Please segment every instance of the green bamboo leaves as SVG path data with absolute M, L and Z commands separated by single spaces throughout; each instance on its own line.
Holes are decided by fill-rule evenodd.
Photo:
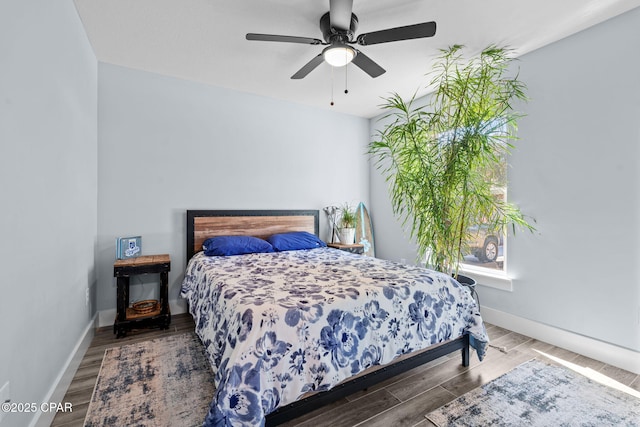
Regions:
M 506 186 L 506 157 L 512 147 L 511 141 L 516 139 L 517 121 L 522 115 L 513 109 L 513 100 L 526 100 L 525 85 L 517 77 L 506 77 L 511 60 L 508 49 L 491 46 L 469 60 L 462 57 L 462 46 L 456 45 L 442 51 L 433 68 L 430 86 L 434 89 L 427 104 L 413 108 L 414 98 L 406 102 L 397 94 L 390 95 L 382 106 L 389 113 L 383 117 L 389 122 L 369 146 L 369 153 L 389 183 L 390 196 L 394 211 L 410 228 L 419 248 L 419 257 L 438 270 L 457 273 L 458 264 L 467 250 L 466 243 L 470 237 L 470 227 L 481 224 L 495 230 L 503 229 L 508 224 L 533 230 L 516 206 L 497 196 L 496 187 Z

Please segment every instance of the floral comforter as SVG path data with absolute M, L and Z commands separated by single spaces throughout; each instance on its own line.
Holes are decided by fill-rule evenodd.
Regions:
M 484 356 L 487 337 L 477 306 L 467 290 L 451 278 L 441 273 L 328 248 L 223 257 L 208 257 L 201 253 L 194 256 L 188 265 L 180 294 L 189 301 L 189 309 L 196 322 L 196 331 L 204 345 L 215 373 L 216 394 L 204 422 L 205 426 L 247 426 L 264 425 L 266 414 L 297 399 L 308 392 L 325 390 L 373 365 L 390 363 L 397 356 L 427 347 L 468 333 L 480 359 Z

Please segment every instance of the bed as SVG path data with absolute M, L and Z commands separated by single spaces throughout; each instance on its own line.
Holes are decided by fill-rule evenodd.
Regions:
M 446 275 L 429 270 L 350 253 L 322 246 L 300 249 L 226 256 L 207 256 L 201 251 L 206 239 L 218 236 L 251 236 L 266 239 L 273 235 L 288 236 L 290 232 L 319 236 L 319 212 L 315 210 L 248 211 L 188 210 L 187 215 L 187 267 L 180 294 L 186 299 L 215 376 L 216 393 L 204 422 L 205 426 L 237 426 L 276 425 L 404 371 L 455 351 L 461 350 L 463 365 L 468 366 L 471 346 L 482 360 L 488 339 L 476 304 L 467 289 Z

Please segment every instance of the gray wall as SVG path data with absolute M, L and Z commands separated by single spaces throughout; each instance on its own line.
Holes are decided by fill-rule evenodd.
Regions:
M 0 222 L 2 273 L 0 307 L 0 324 L 2 328 L 2 343 L 0 347 L 0 387 L 9 380 L 12 402 L 43 402 L 92 317 L 93 309 L 85 305 L 85 291 L 95 286 L 94 252 L 97 229 L 97 67 L 96 60 L 71 0 L 47 1 L 3 0 L 0 4 L 0 171 L 1 194 Z M 32 414 L 7 414 L 2 426 L 26 426 Z
M 483 305 L 500 311 L 627 348 L 640 352 L 640 287 L 638 261 L 640 182 L 638 178 L 640 99 L 640 56 L 640 8 L 524 56 L 519 60 L 520 76 L 527 83 L 531 100 L 520 108 L 528 115 L 521 122 L 517 147 L 511 159 L 509 197 L 537 221 L 538 232 L 533 235 L 522 232 L 508 239 L 508 272 L 513 278 L 513 293 L 485 287 L 479 290 Z M 378 254 L 386 258 L 415 258 L 415 251 L 392 217 L 386 185 L 376 169 L 371 168 L 371 195 Z M 381 125 L 373 119 L 372 129 Z
M 99 214 L 97 263 L 98 267 L 98 310 L 115 309 L 115 282 L 113 268 L 116 236 L 142 235 L 143 254 L 170 253 L 172 261 L 170 276 L 170 300 L 177 300 L 185 266 L 185 209 L 321 209 L 327 205 L 368 201 L 368 162 L 364 154 L 369 138 L 369 123 L 366 119 L 307 107 L 106 64 L 99 63 Z M 141 278 L 142 286 L 132 286 L 131 300 L 142 299 L 156 292 L 157 286 L 145 283 L 147 278 Z M 326 238 L 326 217 L 321 211 L 321 233 Z

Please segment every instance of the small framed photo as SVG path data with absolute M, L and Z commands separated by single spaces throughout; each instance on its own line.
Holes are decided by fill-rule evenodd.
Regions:
M 140 256 L 142 251 L 141 236 L 132 236 L 130 237 L 118 237 L 116 240 L 116 259 L 125 259 L 132 258 Z

